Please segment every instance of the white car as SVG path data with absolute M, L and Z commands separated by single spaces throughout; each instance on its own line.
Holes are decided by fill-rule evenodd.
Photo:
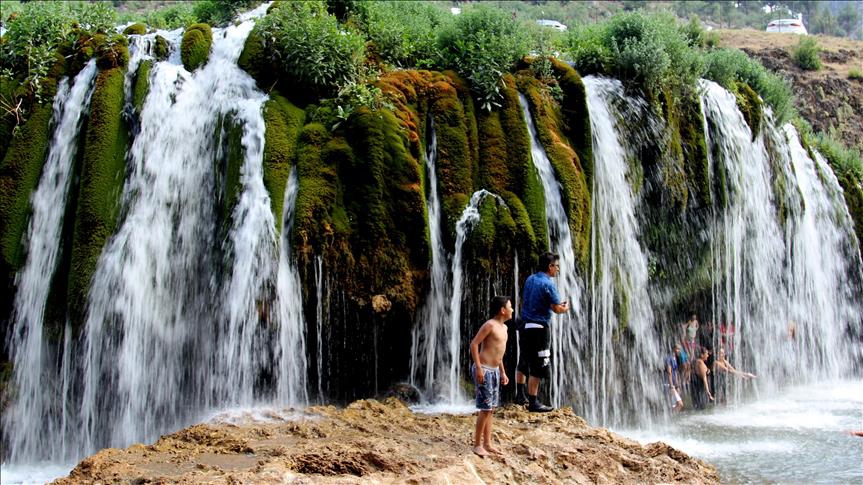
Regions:
M 802 21 L 797 19 L 781 19 L 769 22 L 765 32 L 778 33 L 791 33 L 803 35 L 808 35 L 807 30 Z
M 560 31 L 565 31 L 569 28 L 560 22 L 555 20 L 541 19 L 535 21 L 542 26 L 550 27 L 556 29 Z

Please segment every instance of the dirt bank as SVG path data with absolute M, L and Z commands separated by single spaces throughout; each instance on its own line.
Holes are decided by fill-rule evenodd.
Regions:
M 793 34 L 775 34 L 747 29 L 719 31 L 722 46 L 739 48 L 761 61 L 764 66 L 788 79 L 797 98 L 797 107 L 802 116 L 818 131 L 828 132 L 833 126 L 839 138 L 848 146 L 863 151 L 863 80 L 847 78 L 851 69 L 863 70 L 863 41 L 818 35 L 814 36 L 821 50 L 820 57 L 823 67 L 818 71 L 804 71 L 794 63 L 791 54 L 801 38 Z
M 265 422 L 199 424 L 162 438 L 153 445 L 134 445 L 126 449 L 105 449 L 81 462 L 67 478 L 57 480 L 54 484 L 131 483 L 135 484 L 266 483 L 338 484 L 407 483 L 516 483 L 633 484 L 677 482 L 699 484 L 718 484 L 716 469 L 660 442 L 644 446 L 600 428 L 591 428 L 568 407 L 546 414 L 532 414 L 511 406 L 496 413 L 495 434 L 506 456 L 481 458 L 470 453 L 475 416 L 433 415 L 415 414 L 398 400 L 391 398 L 383 402 L 371 400 L 358 401 L 341 410 L 332 406 L 310 407 L 291 420 L 277 416 Z

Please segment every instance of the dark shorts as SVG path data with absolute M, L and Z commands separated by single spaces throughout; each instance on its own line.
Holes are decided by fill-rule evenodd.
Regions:
M 523 374 L 543 379 L 550 377 L 550 334 L 548 328 L 527 328 L 519 331 L 519 359 L 517 370 Z
M 483 366 L 484 380 L 482 384 L 478 384 L 476 380 L 476 367 L 473 363 L 470 370 L 473 381 L 476 387 L 476 408 L 482 411 L 489 411 L 494 409 L 500 405 L 500 373 L 498 368 L 490 369 Z

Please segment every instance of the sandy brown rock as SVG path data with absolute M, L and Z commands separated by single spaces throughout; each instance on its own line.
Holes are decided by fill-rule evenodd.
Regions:
M 610 484 L 679 483 L 708 484 L 719 483 L 716 469 L 661 442 L 643 446 L 601 428 L 591 428 L 568 407 L 546 414 L 532 414 L 511 405 L 495 413 L 495 436 L 505 456 L 481 458 L 470 452 L 475 416 L 417 415 L 395 398 L 380 402 L 373 400 L 357 401 L 342 409 L 331 406 L 309 407 L 298 420 L 242 424 L 199 424 L 162 438 L 153 445 L 134 445 L 126 449 L 105 449 L 81 462 L 68 477 L 53 482 L 58 485 L 109 483 L 140 484 L 322 484 L 478 484 L 485 483 Z

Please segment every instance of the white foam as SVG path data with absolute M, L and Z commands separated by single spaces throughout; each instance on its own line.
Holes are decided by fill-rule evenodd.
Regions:
M 440 414 L 463 415 L 473 414 L 477 410 L 474 404 L 469 402 L 465 402 L 463 403 L 448 403 L 426 404 L 415 405 L 410 407 L 413 412 L 419 414 Z
M 6 464 L 0 465 L 0 485 L 40 485 L 52 482 L 57 479 L 68 475 L 75 465 L 69 464 L 39 463 L 41 464 L 19 465 L 7 466 Z
M 237 407 L 214 412 L 205 418 L 204 422 L 211 424 L 219 424 L 224 423 L 237 425 L 259 423 L 268 423 L 286 421 L 294 421 L 310 417 L 302 411 L 291 408 L 257 407 Z

